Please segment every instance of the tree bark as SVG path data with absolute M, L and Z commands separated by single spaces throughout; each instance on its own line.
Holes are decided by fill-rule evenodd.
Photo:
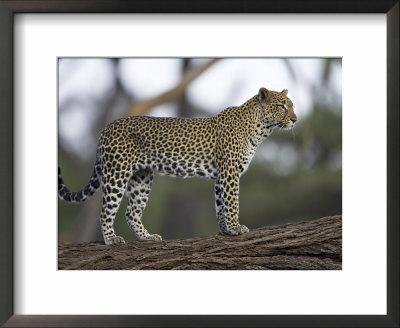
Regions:
M 242 270 L 256 270 L 260 269 L 275 270 L 341 270 L 342 252 L 342 215 L 337 215 L 306 222 L 276 226 L 269 226 L 253 229 L 248 233 L 238 236 L 220 236 L 202 237 L 178 240 L 166 240 L 161 242 L 145 241 L 129 241 L 124 244 L 120 244 L 108 246 L 98 242 L 84 243 L 59 242 L 58 259 L 59 269 L 77 270 L 112 269 L 110 270 L 171 269 L 204 270 L 208 269 L 225 270 L 237 269 Z

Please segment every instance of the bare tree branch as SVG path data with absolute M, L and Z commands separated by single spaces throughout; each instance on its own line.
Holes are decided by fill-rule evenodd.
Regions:
M 130 241 L 125 244 L 106 246 L 102 243 L 81 243 L 59 242 L 59 269 L 113 269 L 187 269 L 191 270 L 200 269 L 271 269 L 288 270 L 293 269 L 316 270 L 340 270 L 342 257 L 342 216 L 338 215 L 301 223 L 290 224 L 253 229 L 249 233 L 235 237 L 219 235 L 215 236 L 157 242 L 148 241 Z
M 127 111 L 126 116 L 138 116 L 143 115 L 149 110 L 157 105 L 171 101 L 181 95 L 190 83 L 194 80 L 199 76 L 211 66 L 216 63 L 220 59 L 213 59 L 203 65 L 194 67 L 186 72 L 179 84 L 172 89 L 163 93 L 156 97 L 140 101 L 132 105 L 131 108 Z

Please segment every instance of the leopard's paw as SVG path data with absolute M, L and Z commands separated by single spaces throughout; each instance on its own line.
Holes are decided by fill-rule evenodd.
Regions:
M 238 235 L 246 233 L 250 232 L 249 231 L 249 229 L 244 225 L 240 225 L 238 228 Z
M 119 236 L 115 236 L 108 239 L 105 239 L 105 243 L 106 245 L 119 244 L 125 243 L 125 241 L 123 237 Z
M 159 241 L 163 240 L 162 239 L 162 237 L 160 235 L 156 234 L 151 234 L 153 235 L 148 235 L 146 238 L 146 240 Z
M 225 230 L 220 232 L 220 234 L 225 235 L 231 235 L 233 236 L 243 234 L 249 232 L 249 229 L 244 225 L 238 225 L 238 226 L 228 229 Z

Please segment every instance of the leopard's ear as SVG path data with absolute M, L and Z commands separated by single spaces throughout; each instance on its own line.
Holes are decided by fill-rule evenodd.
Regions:
M 285 97 L 288 93 L 288 91 L 289 90 L 285 89 L 284 90 L 283 89 L 281 93 L 285 95 Z
M 260 103 L 264 106 L 266 106 L 270 99 L 270 93 L 267 89 L 262 87 L 259 91 L 258 96 Z

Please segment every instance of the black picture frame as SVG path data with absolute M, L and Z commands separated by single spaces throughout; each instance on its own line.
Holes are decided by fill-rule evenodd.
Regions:
M 399 204 L 399 47 L 399 1 L 393 0 L 263 0 L 208 0 L 196 1 L 174 0 L 101 0 L 86 1 L 62 0 L 37 0 L 33 1 L 5 0 L 0 2 L 0 147 L 0 205 L 0 323 L 6 327 L 31 327 L 35 326 L 52 327 L 134 327 L 163 326 L 186 327 L 208 326 L 286 327 L 399 327 Z M 13 166 L 13 126 L 14 122 L 13 101 L 13 41 L 14 15 L 18 13 L 384 13 L 387 19 L 387 214 L 387 315 L 328 315 L 324 316 L 318 315 L 284 316 L 278 315 L 258 316 L 185 316 L 156 316 L 64 315 L 14 315 L 13 227 L 14 206 L 18 206 L 18 195 L 14 195 L 13 180 L 14 173 Z

